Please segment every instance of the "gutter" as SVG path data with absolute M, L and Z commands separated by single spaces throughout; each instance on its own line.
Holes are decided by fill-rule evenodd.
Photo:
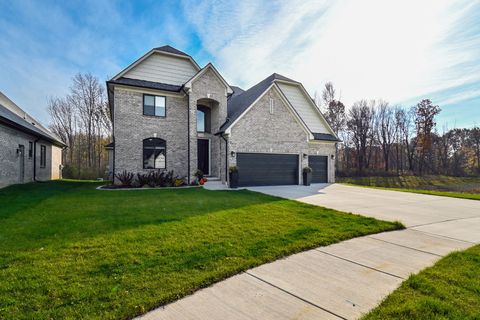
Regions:
M 187 179 L 188 179 L 187 183 L 190 184 L 190 173 L 191 169 L 190 164 L 190 97 L 188 91 L 184 91 L 186 90 L 184 88 L 183 90 L 186 94 L 188 98 L 187 105 Z

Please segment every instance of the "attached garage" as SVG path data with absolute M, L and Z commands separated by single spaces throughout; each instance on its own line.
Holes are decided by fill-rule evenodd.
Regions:
M 238 186 L 254 186 L 277 185 L 297 185 L 299 182 L 299 155 L 289 154 L 277 154 L 255 153 L 237 153 L 237 165 L 239 172 Z
M 327 183 L 328 181 L 328 156 L 309 156 L 309 167 L 313 169 L 312 176 L 312 183 Z

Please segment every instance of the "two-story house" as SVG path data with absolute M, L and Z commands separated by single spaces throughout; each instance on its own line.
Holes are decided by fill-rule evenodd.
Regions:
M 110 146 L 110 169 L 114 175 L 125 170 L 134 173 L 156 170 L 173 170 L 176 175 L 191 181 L 197 169 L 202 170 L 207 176 L 219 178 L 223 183 L 228 183 L 228 170 L 230 166 L 238 166 L 239 186 L 302 184 L 302 168 L 309 166 L 313 169 L 313 182 L 334 182 L 335 145 L 339 140 L 301 83 L 277 74 L 272 74 L 246 91 L 229 84 L 211 63 L 202 68 L 187 54 L 169 46 L 164 46 L 151 50 L 107 82 L 109 104 L 113 123 L 113 142 Z

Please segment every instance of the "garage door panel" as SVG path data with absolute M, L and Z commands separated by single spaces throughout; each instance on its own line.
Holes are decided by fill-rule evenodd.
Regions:
M 298 184 L 298 155 L 278 154 L 243 153 L 242 153 L 237 153 L 237 165 L 239 169 L 239 186 L 279 185 Z
M 328 181 L 328 156 L 309 156 L 309 167 L 311 167 L 313 171 L 312 174 L 312 183 L 327 183 Z

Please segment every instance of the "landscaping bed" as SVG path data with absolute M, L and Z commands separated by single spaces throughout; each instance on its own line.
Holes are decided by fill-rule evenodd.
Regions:
M 95 190 L 101 183 L 65 181 L 13 186 L 0 190 L 0 285 L 0 319 L 124 319 L 136 316 L 242 271 L 293 253 L 363 235 L 401 228 L 399 223 L 386 222 L 244 190 L 236 192 L 205 190 L 201 188 L 108 192 Z

